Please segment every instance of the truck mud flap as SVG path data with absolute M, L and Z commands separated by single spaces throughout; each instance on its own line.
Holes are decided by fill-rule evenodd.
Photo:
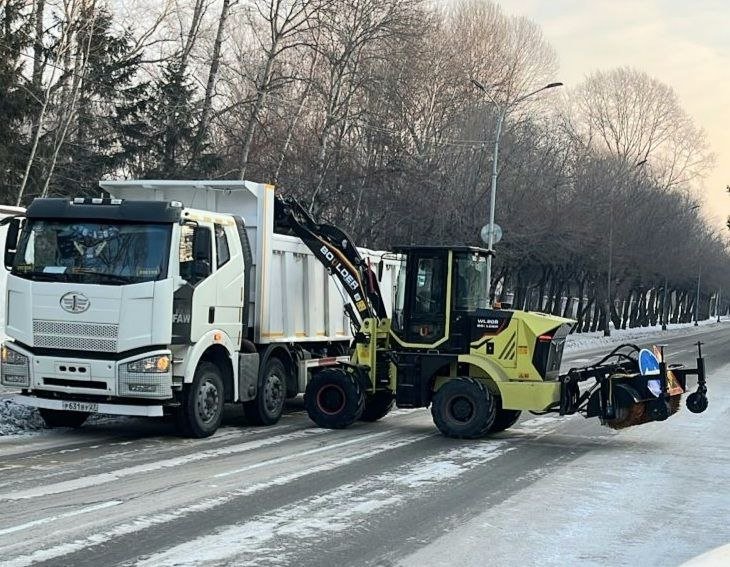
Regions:
M 238 389 L 240 401 L 249 401 L 255 399 L 257 394 L 257 390 L 259 369 L 259 353 L 239 353 Z

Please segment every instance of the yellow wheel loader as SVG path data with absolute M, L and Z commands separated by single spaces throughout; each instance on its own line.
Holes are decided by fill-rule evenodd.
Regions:
M 353 303 L 348 312 L 355 327 L 352 358 L 346 363 L 322 370 L 309 381 L 305 393 L 305 406 L 312 421 L 325 428 L 346 428 L 359 419 L 372 421 L 382 418 L 395 405 L 401 408 L 430 407 L 435 424 L 446 437 L 475 438 L 513 426 L 523 410 L 600 418 L 604 425 L 617 429 L 665 419 L 677 411 L 690 374 L 697 376 L 698 390 L 687 398 L 689 410 L 698 414 L 707 408 L 704 361 L 699 350 L 696 369 L 666 364 L 661 352 L 653 353 L 631 345 L 621 345 L 595 364 L 559 373 L 564 345 L 575 321 L 545 314 L 489 308 L 486 275 L 487 250 L 471 247 L 407 246 L 395 250 L 401 260 L 392 318 L 387 315 L 378 281 L 379 268 L 365 263 L 350 237 L 337 227 L 317 223 L 295 200 L 279 198 L 276 203 L 277 226 L 300 237 L 339 282 Z

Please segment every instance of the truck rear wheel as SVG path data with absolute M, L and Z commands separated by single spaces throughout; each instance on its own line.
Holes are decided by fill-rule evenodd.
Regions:
M 224 400 L 224 386 L 220 371 L 216 365 L 210 362 L 201 362 L 196 370 L 192 384 L 184 387 L 182 405 L 178 412 L 178 426 L 183 434 L 195 438 L 204 438 L 212 435 L 217 431 L 222 419 Z
M 253 425 L 271 425 L 279 421 L 282 414 L 287 391 L 287 380 L 288 372 L 282 360 L 272 356 L 267 361 L 263 370 L 261 382 L 255 399 L 243 403 L 244 413 L 248 422 Z
M 482 437 L 488 433 L 496 417 L 496 409 L 495 399 L 486 386 L 476 379 L 464 377 L 450 379 L 440 387 L 434 396 L 431 410 L 434 423 L 445 436 L 455 438 L 465 438 L 470 439 Z
M 364 396 L 359 384 L 352 375 L 341 369 L 332 368 L 323 370 L 314 375 L 307 385 L 304 397 L 305 407 L 310 418 L 320 427 L 332 429 L 341 429 L 349 426 L 360 418 L 363 413 L 364 405 Z
M 394 405 L 394 395 L 390 392 L 384 391 L 380 391 L 365 397 L 364 408 L 360 420 L 368 422 L 374 422 L 386 416 L 391 410 Z
M 58 428 L 62 427 L 77 428 L 82 426 L 89 416 L 89 413 L 85 412 L 80 412 L 60 410 L 55 410 L 44 408 L 38 408 L 39 413 L 48 428 Z

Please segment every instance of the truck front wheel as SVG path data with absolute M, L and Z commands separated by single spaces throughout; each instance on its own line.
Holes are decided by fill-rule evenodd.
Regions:
M 214 434 L 220 425 L 223 413 L 224 395 L 224 387 L 220 371 L 216 365 L 210 362 L 201 362 L 195 372 L 193 382 L 184 388 L 182 404 L 178 413 L 178 426 L 183 434 L 195 438 L 203 438 Z
M 482 437 L 488 433 L 496 417 L 496 406 L 495 399 L 486 386 L 478 380 L 467 377 L 451 378 L 440 387 L 434 396 L 431 411 L 434 422 L 440 431 L 447 437 L 472 439 Z
M 272 425 L 279 421 L 282 413 L 287 390 L 287 370 L 281 359 L 272 356 L 267 361 L 263 371 L 260 385 L 255 399 L 243 403 L 244 413 L 248 422 L 254 425 Z
M 44 408 L 38 408 L 39 413 L 48 428 L 58 428 L 62 427 L 75 428 L 81 427 L 88 417 L 90 413 L 84 412 L 80 412 L 60 410 L 55 410 Z
M 332 429 L 342 429 L 349 426 L 360 418 L 363 412 L 364 404 L 364 396 L 359 384 L 352 375 L 339 368 L 329 368 L 321 371 L 314 375 L 307 385 L 304 397 L 305 407 L 310 418 L 320 427 Z

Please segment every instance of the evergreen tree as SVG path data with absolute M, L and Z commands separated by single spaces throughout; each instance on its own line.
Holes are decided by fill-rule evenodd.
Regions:
M 5 204 L 14 203 L 21 178 L 27 149 L 27 133 L 23 127 L 32 111 L 27 80 L 23 76 L 24 69 L 28 62 L 21 54 L 29 45 L 30 39 L 31 20 L 25 8 L 27 4 L 24 0 L 6 0 L 0 11 L 0 202 Z

